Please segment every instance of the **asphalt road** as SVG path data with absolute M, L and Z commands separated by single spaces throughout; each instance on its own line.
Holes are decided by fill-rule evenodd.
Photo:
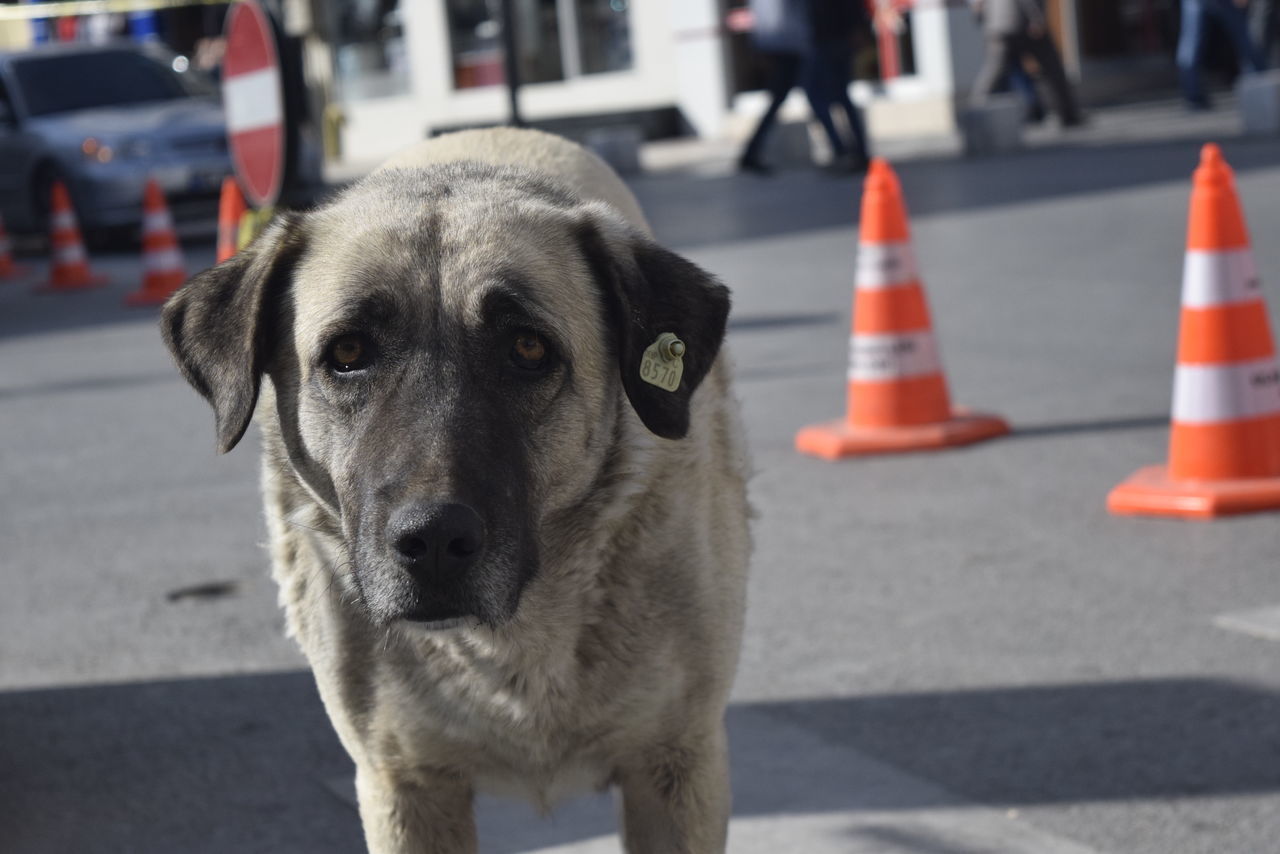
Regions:
M 1205 523 L 1110 518 L 1104 494 L 1134 469 L 1165 456 L 1188 189 L 1199 141 L 1192 131 L 1175 141 L 1105 138 L 986 160 L 914 159 L 899 166 L 954 401 L 1004 415 L 1015 426 L 1011 437 L 958 451 L 825 464 L 792 452 L 796 429 L 841 413 L 855 244 L 856 180 L 798 171 L 769 180 L 683 173 L 643 177 L 634 183 L 663 240 L 719 275 L 735 289 L 730 341 L 757 471 L 751 490 L 759 512 L 746 642 L 730 720 L 736 795 L 731 850 L 943 854 L 1262 854 L 1280 850 L 1280 663 L 1271 609 L 1280 605 L 1280 516 L 1266 515 Z M 0 284 L 0 698 L 0 852 L 336 852 L 359 850 L 359 825 L 350 803 L 349 764 L 332 734 L 299 654 L 283 636 L 262 544 L 255 438 L 223 458 L 214 454 L 211 413 L 173 371 L 155 330 L 155 312 L 121 307 L 140 272 L 132 254 L 94 258 L 113 279 L 105 289 L 71 295 L 34 295 L 32 278 Z M 588 797 L 544 821 L 522 807 L 487 801 L 481 808 L 485 852 L 617 850 L 608 800 Z M 1280 291 L 1280 142 L 1228 138 L 1274 319 Z M 211 262 L 211 245 L 188 245 L 191 270 Z

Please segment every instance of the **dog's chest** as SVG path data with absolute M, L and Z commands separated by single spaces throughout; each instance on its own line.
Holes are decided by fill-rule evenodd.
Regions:
M 571 675 L 554 673 L 535 667 L 499 661 L 469 645 L 436 644 L 413 671 L 397 667 L 401 688 L 394 692 L 396 725 L 413 734 L 409 740 L 438 760 L 442 751 L 473 772 L 478 790 L 524 797 L 545 808 L 566 794 L 602 788 L 613 771 L 611 759 L 617 750 L 605 703 L 592 701 L 568 686 Z

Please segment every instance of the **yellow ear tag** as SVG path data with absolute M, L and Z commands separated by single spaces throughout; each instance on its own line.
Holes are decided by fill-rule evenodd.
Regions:
M 682 358 L 686 351 L 685 345 L 674 333 L 663 333 L 644 351 L 640 366 L 640 376 L 642 380 L 670 392 L 676 391 L 680 384 L 683 371 L 683 363 Z

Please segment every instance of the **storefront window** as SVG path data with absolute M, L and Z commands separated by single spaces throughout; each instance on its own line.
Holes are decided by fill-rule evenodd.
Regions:
M 632 62 L 627 0 L 512 0 L 521 83 L 537 83 L 557 81 L 576 76 L 629 68 Z M 463 89 L 504 83 L 500 0 L 448 0 L 446 5 L 451 44 L 455 88 Z
M 581 73 L 588 74 L 628 70 L 632 65 L 632 59 L 628 7 L 628 0 L 575 0 L 579 41 Z
M 336 74 L 339 91 L 342 99 L 355 100 L 401 94 L 409 91 L 409 76 L 400 11 L 400 0 L 336 0 L 332 8 L 336 50 L 335 54 Z

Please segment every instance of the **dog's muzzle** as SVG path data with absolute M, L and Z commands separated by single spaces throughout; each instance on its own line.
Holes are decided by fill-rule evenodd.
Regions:
M 425 621 L 445 620 L 464 615 L 457 611 L 454 592 L 463 584 L 464 576 L 485 556 L 485 523 L 474 509 L 462 503 L 415 503 L 402 506 L 392 513 L 386 528 L 386 544 L 388 553 L 399 567 L 406 572 L 421 595 L 420 604 L 404 615 L 406 619 Z

